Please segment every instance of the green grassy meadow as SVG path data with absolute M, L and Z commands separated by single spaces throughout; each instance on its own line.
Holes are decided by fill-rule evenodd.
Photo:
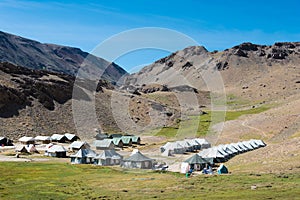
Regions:
M 212 112 L 210 111 L 206 111 L 207 114 L 206 114 L 199 116 L 189 116 L 189 118 L 185 120 L 178 122 L 178 126 L 174 127 L 166 127 L 162 128 L 159 132 L 156 133 L 156 136 L 164 136 L 169 138 L 173 138 L 174 137 L 179 138 L 181 133 L 182 133 L 183 137 L 187 137 L 187 134 L 190 133 L 196 134 L 197 137 L 202 137 L 209 133 L 210 126 L 221 122 L 224 121 L 234 120 L 239 118 L 240 116 L 244 115 L 257 114 L 265 111 L 269 109 L 270 108 L 266 106 L 263 106 L 259 107 L 245 110 L 229 111 L 224 112 L 220 111 L 216 111 Z
M 168 172 L 162 173 L 150 171 L 136 170 L 126 170 L 118 168 L 113 168 L 88 165 L 73 165 L 66 163 L 43 163 L 33 162 L 29 163 L 11 162 L 2 162 L 0 165 L 0 199 L 254 199 L 299 199 L 300 193 L 300 174 L 263 174 L 259 175 L 251 174 L 243 174 L 217 175 L 210 176 L 202 175 L 187 178 L 182 174 Z M 256 189 L 250 189 L 255 185 Z

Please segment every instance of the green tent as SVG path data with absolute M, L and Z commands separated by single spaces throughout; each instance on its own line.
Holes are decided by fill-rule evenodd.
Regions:
M 213 160 L 211 159 L 203 158 L 197 154 L 194 155 L 183 162 L 186 162 L 190 164 L 190 165 L 193 164 L 213 164 Z

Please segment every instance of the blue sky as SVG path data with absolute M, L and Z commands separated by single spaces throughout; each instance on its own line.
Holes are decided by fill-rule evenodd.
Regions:
M 244 42 L 251 42 L 261 44 L 272 44 L 277 41 L 300 41 L 300 3 L 296 0 L 274 1 L 242 0 L 216 0 L 212 1 L 202 0 L 184 0 L 179 1 L 173 0 L 134 0 L 130 1 L 120 0 L 94 0 L 90 1 L 78 0 L 53 1 L 33 0 L 0 0 L 0 24 L 1 30 L 43 42 L 59 44 L 78 47 L 85 51 L 91 51 L 100 43 L 111 36 L 130 29 L 145 27 L 160 27 L 172 29 L 183 33 L 194 39 L 209 50 L 222 50 Z M 137 66 L 150 63 L 170 53 L 156 50 L 142 52 L 135 52 L 122 57 L 115 61 L 129 71 Z

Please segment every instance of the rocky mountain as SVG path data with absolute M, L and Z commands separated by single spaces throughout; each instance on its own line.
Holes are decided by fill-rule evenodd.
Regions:
M 95 129 L 101 128 L 104 132 L 139 132 L 164 126 L 165 125 L 173 125 L 180 116 L 181 109 L 177 101 L 173 91 L 183 90 L 187 91 L 192 90 L 188 87 L 178 88 L 164 90 L 150 91 L 146 89 L 138 94 L 131 93 L 126 90 L 120 90 L 108 81 L 103 80 L 99 80 L 94 91 L 90 91 L 94 83 L 89 80 L 77 79 L 73 76 L 61 73 L 51 72 L 44 70 L 35 70 L 5 62 L 0 64 L 0 134 L 10 138 L 15 139 L 25 135 L 31 136 L 40 135 L 51 135 L 54 133 L 59 133 L 70 132 L 79 134 L 81 138 L 92 139 L 95 133 Z M 84 122 L 79 126 L 82 132 L 78 132 L 78 128 L 74 121 L 74 109 L 77 109 L 77 113 Z M 207 103 L 207 94 L 198 92 L 199 99 L 203 104 Z M 95 109 L 97 122 L 93 121 L 93 113 L 89 111 Z M 163 101 L 168 95 L 168 102 Z M 152 98 L 146 95 L 151 92 Z M 95 106 L 92 104 L 95 98 Z M 153 97 L 164 97 L 157 99 Z
M 99 72 L 93 72 L 96 74 L 102 74 L 101 78 L 114 82 L 116 82 L 124 75 L 128 73 L 123 69 L 114 63 L 110 63 L 103 59 L 82 51 L 78 48 L 57 45 L 51 44 L 44 44 L 39 42 L 14 35 L 3 32 L 0 31 L 0 62 L 9 62 L 13 64 L 29 68 L 30 69 L 40 69 L 49 71 L 62 73 L 72 75 L 76 75 L 80 66 L 83 70 L 87 69 L 89 73 L 94 73 L 89 69 L 99 69 Z
M 126 84 L 137 87 L 144 85 L 153 84 L 167 85 L 169 87 L 184 85 L 188 85 L 201 90 L 206 90 L 219 92 L 223 88 L 228 96 L 250 101 L 267 101 L 277 99 L 281 99 L 299 93 L 300 83 L 300 65 L 300 42 L 278 42 L 271 46 L 248 43 L 244 43 L 225 50 L 220 52 L 209 52 L 204 47 L 198 46 L 194 46 L 178 51 L 147 66 L 138 72 L 127 77 Z

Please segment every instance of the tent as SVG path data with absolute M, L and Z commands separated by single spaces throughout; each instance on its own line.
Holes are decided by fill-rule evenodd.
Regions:
M 95 157 L 94 162 L 97 165 L 109 166 L 110 165 L 119 165 L 121 162 L 123 158 L 123 157 L 114 150 L 104 150 L 103 152 Z
M 62 158 L 66 157 L 66 154 L 67 150 L 61 145 L 54 145 L 50 146 L 45 152 L 46 157 L 47 156 L 56 157 Z
M 54 142 L 64 143 L 68 140 L 66 136 L 64 135 L 58 134 L 54 134 L 51 136 L 51 140 Z
M 185 141 L 186 141 L 192 146 L 193 150 L 194 151 L 202 149 L 201 148 L 201 144 L 196 141 L 198 140 L 194 139 L 185 139 Z
M 79 137 L 74 134 L 66 133 L 64 135 L 67 139 L 67 141 L 72 142 L 79 140 Z
M 44 144 L 49 144 L 51 141 L 51 137 L 49 136 L 37 136 L 34 138 L 36 142 L 40 142 Z
M 212 147 L 211 146 L 211 144 L 206 140 L 202 138 L 195 138 L 196 141 L 201 145 L 201 149 L 204 149 Z
M 81 141 L 74 141 L 74 142 L 70 144 L 68 148 L 69 148 L 70 151 L 77 151 L 81 149 L 89 149 L 90 147 L 90 146 L 87 142 Z
M 122 136 L 121 139 L 123 143 L 124 146 L 132 146 L 132 137 L 130 136 Z
M 264 147 L 267 145 L 261 140 L 252 140 L 260 147 Z
M 116 147 L 123 148 L 124 145 L 121 138 L 115 137 L 117 138 L 114 138 L 112 139 L 113 143 L 115 146 Z
M 97 133 L 95 137 L 96 139 L 97 140 L 101 140 L 109 138 L 108 137 L 108 135 L 104 133 L 98 133 L 98 135 Z
M 24 145 L 16 147 L 16 151 L 18 152 L 27 153 L 39 153 L 35 147 L 35 145 L 33 144 L 27 144 L 29 145 Z
M 221 164 L 217 170 L 218 174 L 228 174 L 228 170 L 226 166 L 223 164 Z
M 13 141 L 5 137 L 0 137 L 0 146 L 13 146 Z
M 248 141 L 251 146 L 255 149 L 260 148 L 258 144 L 253 140 L 250 140 Z
M 169 156 L 175 154 L 182 154 L 186 152 L 186 150 L 183 146 L 176 142 L 169 142 L 167 143 L 163 146 L 161 148 L 162 155 L 167 156 Z
M 137 152 L 129 157 L 129 158 L 123 160 L 122 167 L 129 168 L 133 168 L 148 169 L 152 169 L 153 165 L 153 159 L 149 158 L 145 156 L 140 152 L 139 151 Z
M 95 156 L 96 158 L 96 154 L 93 150 L 89 149 L 80 149 L 76 154 L 70 155 L 72 165 L 73 164 L 86 164 L 93 163 L 94 159 Z
M 190 152 L 192 152 L 194 149 L 192 145 L 188 142 L 185 140 L 183 141 L 177 141 L 176 143 L 180 144 L 181 146 L 185 148 L 185 151 Z
M 112 139 L 104 139 L 102 140 L 95 140 L 93 144 L 96 148 L 98 150 L 107 150 L 114 149 L 115 146 Z
M 239 143 L 231 143 L 231 147 L 232 146 L 236 149 L 237 149 L 239 153 L 241 153 L 245 152 L 245 149 L 240 147 L 238 144 Z
M 141 138 L 138 136 L 131 136 L 132 139 L 132 143 L 135 144 L 141 144 Z
M 244 152 L 250 151 L 250 149 L 246 146 L 244 146 L 246 145 L 241 142 L 237 142 L 237 144 L 243 151 Z
M 211 158 L 203 158 L 197 154 L 194 154 L 193 156 L 184 161 L 184 162 L 189 163 L 191 169 L 198 170 L 198 171 L 202 170 L 205 166 L 205 165 L 210 164 L 208 165 L 213 165 L 213 159 Z
M 227 155 L 223 155 L 217 148 L 208 148 L 210 149 L 205 149 L 198 153 L 198 155 L 204 158 L 212 158 L 215 164 L 216 163 L 226 162 L 228 159 Z
M 19 141 L 20 142 L 23 144 L 34 144 L 35 143 L 35 139 L 32 137 L 31 137 L 24 136 L 20 138 Z
M 239 154 L 239 151 L 235 148 L 234 147 L 234 146 L 230 144 L 226 144 L 225 146 L 224 144 L 224 148 L 231 151 L 233 155 L 235 155 Z
M 249 141 L 244 141 L 241 143 L 249 149 L 247 150 L 254 150 L 254 148 L 250 143 Z

